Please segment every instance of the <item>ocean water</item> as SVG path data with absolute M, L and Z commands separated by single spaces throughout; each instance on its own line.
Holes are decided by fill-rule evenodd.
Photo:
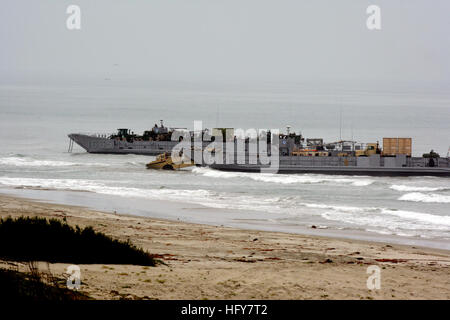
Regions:
M 353 138 L 363 142 L 381 141 L 384 136 L 413 137 L 413 154 L 418 155 L 433 149 L 445 156 L 450 144 L 450 94 L 401 88 L 381 90 L 329 86 L 264 84 L 251 86 L 237 85 L 169 83 L 161 84 L 150 83 L 141 86 L 110 83 L 86 85 L 0 85 L 0 192 L 29 196 L 32 189 L 40 198 L 55 201 L 59 199 L 77 199 L 69 202 L 102 209 L 97 203 L 111 201 L 126 203 L 121 210 L 127 213 L 164 217 L 164 202 L 190 205 L 191 210 L 178 210 L 167 218 L 215 224 L 236 225 L 237 221 L 251 221 L 253 228 L 300 232 L 314 225 L 320 229 L 337 230 L 349 237 L 365 233 L 407 240 L 426 245 L 430 241 L 437 241 L 439 247 L 450 249 L 450 179 L 433 177 L 378 177 L 301 174 L 286 175 L 222 172 L 206 168 L 197 168 L 176 172 L 146 170 L 144 165 L 154 157 L 131 155 L 90 155 L 78 146 L 69 154 L 67 133 L 78 132 L 110 133 L 121 127 L 128 127 L 136 132 L 141 132 L 163 119 L 168 126 L 192 128 L 194 120 L 203 120 L 205 126 L 252 128 L 283 128 L 287 125 L 309 137 L 322 137 L 327 141 Z M 342 127 L 339 120 L 342 113 Z

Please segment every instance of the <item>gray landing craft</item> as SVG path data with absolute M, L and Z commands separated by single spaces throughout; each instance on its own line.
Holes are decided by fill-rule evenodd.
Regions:
M 394 176 L 435 176 L 450 177 L 450 162 L 449 155 L 442 157 L 432 151 L 420 157 L 412 157 L 412 143 L 411 138 L 383 138 L 383 149 L 376 143 L 358 143 L 354 141 L 341 141 L 330 143 L 324 143 L 322 139 L 304 139 L 301 134 L 291 133 L 288 126 L 287 133 L 279 134 L 279 158 L 278 173 L 307 173 L 353 175 Z M 128 129 L 118 129 L 118 133 L 109 135 L 99 134 L 83 134 L 77 133 L 69 134 L 70 141 L 69 152 L 73 147 L 73 141 L 90 153 L 154 155 L 171 152 L 183 138 L 172 140 L 172 136 L 178 129 L 164 127 L 162 120 L 160 125 L 155 125 L 151 130 L 145 131 L 142 135 L 138 135 Z M 231 160 L 226 158 L 226 144 L 222 150 L 216 149 L 211 152 L 223 153 L 223 164 L 213 164 L 208 166 L 215 169 L 225 171 L 260 172 L 261 168 L 269 167 L 258 162 L 250 164 L 249 157 L 249 144 L 250 138 L 246 137 L 242 152 L 232 129 L 216 128 L 210 131 L 206 129 L 202 131 L 202 150 L 208 147 L 219 130 L 225 138 L 234 147 L 234 155 Z M 268 143 L 267 149 L 270 156 L 272 135 L 269 130 L 266 137 L 262 136 Z M 194 141 L 195 134 L 184 129 L 180 129 L 187 132 L 187 137 Z M 204 162 L 196 165 L 203 166 Z M 191 153 L 195 152 L 192 146 Z

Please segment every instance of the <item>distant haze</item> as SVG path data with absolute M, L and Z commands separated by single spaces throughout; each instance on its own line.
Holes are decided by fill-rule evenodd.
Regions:
M 288 81 L 368 82 L 383 85 L 391 83 L 413 83 L 442 88 L 450 86 L 450 2 L 446 0 L 370 0 L 308 0 L 141 0 L 118 1 L 106 0 L 38 1 L 3 0 L 0 5 L 0 82 L 5 83 L 12 81 L 56 80 L 60 79 L 99 80 L 162 79 L 171 80 Z M 371 4 L 380 5 L 382 15 L 382 31 L 369 31 L 366 27 L 366 8 Z M 81 31 L 69 31 L 66 27 L 66 8 L 73 3 L 81 7 Z

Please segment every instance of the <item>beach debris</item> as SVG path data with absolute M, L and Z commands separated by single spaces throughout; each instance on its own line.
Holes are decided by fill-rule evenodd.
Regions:
M 379 262 L 383 262 L 398 263 L 407 262 L 407 260 L 405 259 L 375 259 L 375 261 Z
M 121 294 L 116 290 L 112 290 L 111 289 L 110 294 L 114 296 L 119 295 Z
M 333 261 L 331 259 L 328 258 L 325 260 L 318 263 L 324 264 L 327 263 L 332 263 Z
M 178 260 L 180 259 L 176 258 L 176 255 L 167 253 L 163 254 L 154 254 L 152 255 L 154 258 L 168 260 Z
M 310 227 L 313 229 L 317 229 L 317 226 L 313 225 Z
M 253 263 L 254 263 L 258 260 L 254 259 L 247 259 L 244 257 L 240 258 L 233 259 L 233 260 L 238 262 Z
M 254 238 L 253 241 L 257 241 L 258 239 L 259 238 Z

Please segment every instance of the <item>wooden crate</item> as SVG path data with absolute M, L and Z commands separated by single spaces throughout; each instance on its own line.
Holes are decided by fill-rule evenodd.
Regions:
M 401 154 L 404 154 L 408 156 L 411 156 L 412 152 L 412 138 L 383 138 L 383 155 L 388 156 L 393 156 Z

